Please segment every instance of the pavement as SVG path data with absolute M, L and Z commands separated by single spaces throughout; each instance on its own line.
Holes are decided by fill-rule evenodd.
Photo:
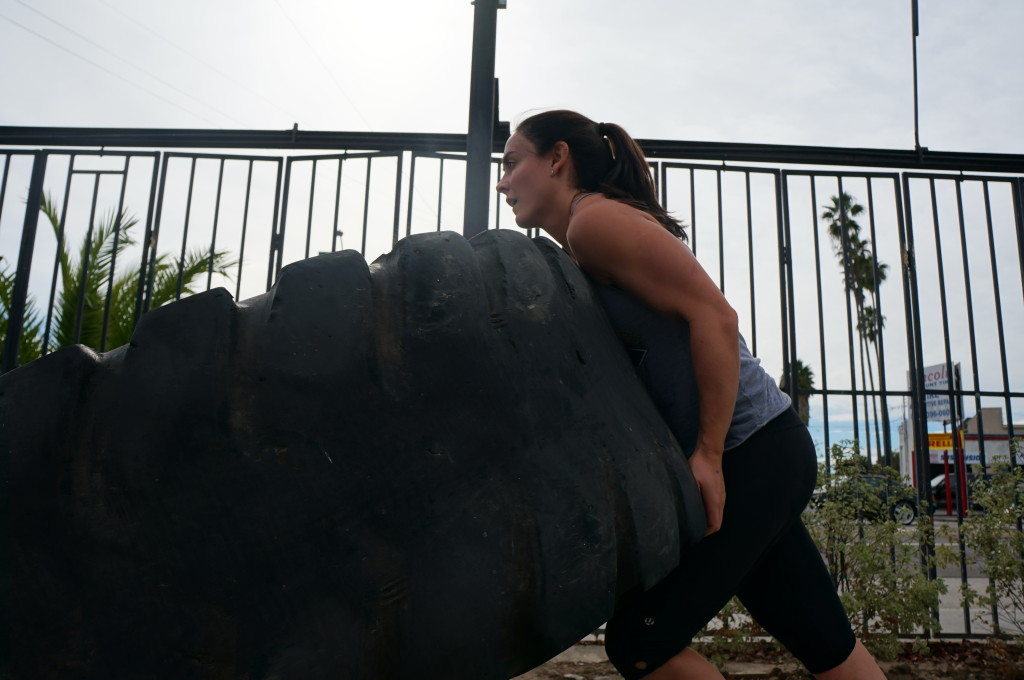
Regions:
M 776 669 L 789 670 L 797 670 L 801 666 L 795 662 L 779 664 L 736 662 L 731 661 L 726 663 L 722 669 L 729 677 L 738 678 L 769 678 Z M 549 662 L 573 664 L 596 664 L 609 661 L 602 644 L 577 644 L 561 653 Z M 526 676 L 519 676 L 525 680 Z

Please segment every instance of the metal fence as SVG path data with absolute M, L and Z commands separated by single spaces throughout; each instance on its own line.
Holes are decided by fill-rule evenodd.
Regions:
M 894 464 L 917 485 L 921 500 L 930 499 L 929 479 L 948 469 L 962 476 L 966 461 L 986 467 L 1021 430 L 1013 415 L 1024 413 L 1024 362 L 1014 361 L 1015 342 L 1024 337 L 1024 156 L 840 149 L 639 140 L 648 155 L 664 204 L 686 223 L 690 247 L 739 312 L 743 334 L 768 371 L 787 383 L 805 410 L 822 458 L 829 465 L 833 445 L 855 439 L 869 460 Z M 101 352 L 113 348 L 146 310 L 192 292 L 223 285 L 241 300 L 271 287 L 284 265 L 324 252 L 353 248 L 372 260 L 409 234 L 445 229 L 462 231 L 465 178 L 465 136 L 343 133 L 0 128 L 0 272 L 4 371 L 68 342 L 87 342 Z M 954 435 L 950 449 L 928 448 L 930 435 L 962 429 L 970 416 L 994 407 L 1004 415 L 1005 431 L 986 433 L 979 417 L 966 445 Z M 487 227 L 518 229 L 509 209 L 496 194 Z M 925 378 L 936 365 L 950 378 L 938 385 Z M 500 167 L 495 158 L 491 178 L 496 184 Z

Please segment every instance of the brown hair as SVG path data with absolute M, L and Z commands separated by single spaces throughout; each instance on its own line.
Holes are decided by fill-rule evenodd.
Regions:
M 655 185 L 644 153 L 634 139 L 620 126 L 608 123 L 598 123 L 578 113 L 567 110 L 554 110 L 533 115 L 519 123 L 516 130 L 532 142 L 541 155 L 551 150 L 558 141 L 566 141 L 575 167 L 579 188 L 585 191 L 596 191 L 649 213 L 672 234 L 685 241 L 682 223 L 667 212 L 658 200 Z

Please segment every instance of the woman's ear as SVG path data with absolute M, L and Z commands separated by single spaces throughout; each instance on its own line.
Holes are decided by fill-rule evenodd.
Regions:
M 551 175 L 556 176 L 572 170 L 572 160 L 567 143 L 563 141 L 557 141 L 549 153 L 549 158 L 551 165 Z

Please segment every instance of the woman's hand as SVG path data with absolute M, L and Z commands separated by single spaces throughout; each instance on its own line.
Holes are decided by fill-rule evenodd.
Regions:
M 722 469 L 722 452 L 715 453 L 706 448 L 698 448 L 689 459 L 690 469 L 701 493 L 707 520 L 707 535 L 717 532 L 721 528 L 726 498 L 726 494 Z

